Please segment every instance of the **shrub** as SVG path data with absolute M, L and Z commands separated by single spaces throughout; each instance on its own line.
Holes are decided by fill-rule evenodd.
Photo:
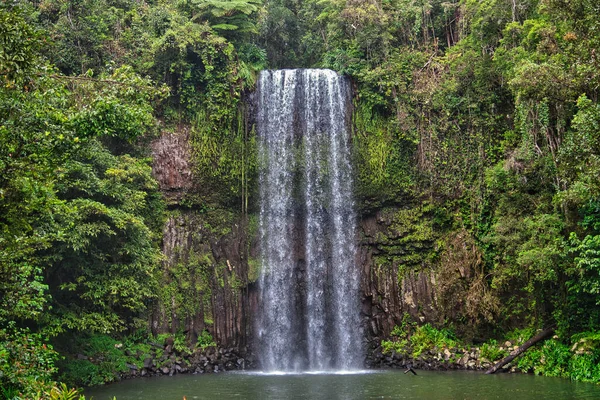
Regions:
M 583 354 L 576 354 L 569 360 L 569 366 L 570 378 L 574 380 L 586 382 L 600 382 L 600 351 L 595 351 L 595 352 Z
M 508 351 L 504 349 L 501 350 L 498 345 L 496 340 L 492 339 L 482 345 L 480 349 L 480 355 L 490 361 L 496 361 L 508 355 Z
M 57 354 L 50 345 L 45 344 L 45 340 L 40 334 L 32 333 L 27 329 L 12 329 L 8 330 L 0 329 L 0 386 L 3 397 L 9 399 L 17 397 L 24 398 L 33 398 L 37 393 L 47 391 L 53 383 L 52 376 L 56 369 L 54 365 L 57 358 Z
M 101 374 L 99 366 L 87 360 L 73 359 L 67 359 L 61 369 L 61 379 L 72 384 L 79 386 L 93 386 L 102 384 L 106 382 L 106 377 Z M 113 380 L 114 373 L 111 377 L 111 380 Z
M 533 371 L 536 375 L 541 375 L 563 377 L 570 377 L 569 366 L 572 355 L 567 346 L 554 339 L 545 341 L 541 347 L 527 350 L 517 361 L 517 367 L 524 372 L 529 372 Z
M 521 371 L 526 372 L 534 372 L 539 375 L 539 371 L 536 370 L 536 368 L 540 363 L 542 359 L 542 353 L 541 349 L 537 348 L 531 348 L 520 356 L 517 361 L 517 366 Z
M 401 324 L 395 326 L 390 334 L 390 340 L 382 340 L 381 344 L 383 353 L 388 354 L 394 352 L 401 354 L 408 354 L 408 346 L 410 333 L 414 330 L 415 324 L 412 322 L 409 314 L 405 312 Z
M 393 352 L 405 355 L 406 353 L 407 355 L 408 340 L 382 340 L 381 344 L 382 348 L 382 352 L 385 354 L 389 354 Z
M 204 349 L 208 347 L 216 347 L 216 343 L 213 338 L 211 334 L 208 331 L 204 330 L 198 338 L 198 342 L 197 342 L 196 346 L 202 349 Z
M 416 328 L 414 334 L 410 337 L 410 341 L 412 349 L 412 356 L 416 358 L 420 356 L 424 351 L 433 349 L 452 348 L 456 347 L 457 341 L 453 333 L 447 329 L 438 330 L 429 324 L 424 325 Z
M 85 400 L 85 396 L 81 395 L 77 389 L 72 388 L 68 388 L 66 384 L 61 383 L 52 387 L 50 391 L 45 396 L 51 400 Z
M 541 349 L 542 355 L 539 365 L 534 368 L 536 373 L 548 376 L 569 377 L 569 361 L 571 357 L 571 352 L 569 351 L 569 347 L 553 339 L 545 342 Z
M 147 343 L 149 337 L 130 336 L 119 340 L 107 335 L 98 334 L 75 339 L 74 347 L 68 350 L 72 354 L 79 354 L 83 356 L 67 358 L 60 363 L 61 369 L 60 380 L 78 386 L 92 386 L 120 380 L 120 374 L 129 371 L 130 365 L 134 365 L 139 368 L 143 367 L 143 360 L 151 355 L 151 346 Z
M 532 328 L 525 328 L 521 329 L 517 328 L 507 334 L 506 335 L 506 339 L 510 341 L 516 345 L 520 345 L 529 339 L 535 334 L 535 330 Z
M 438 329 L 433 327 L 429 323 L 418 327 L 416 323 L 411 321 L 409 314 L 405 313 L 402 321 L 400 325 L 395 326 L 390 335 L 390 340 L 382 340 L 381 344 L 384 355 L 393 351 L 402 354 L 410 354 L 415 358 L 420 356 L 424 351 L 436 349 L 453 348 L 457 346 L 457 340 L 453 332 L 448 329 Z

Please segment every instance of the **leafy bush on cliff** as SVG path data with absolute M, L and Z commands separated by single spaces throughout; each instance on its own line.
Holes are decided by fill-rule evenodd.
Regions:
M 421 356 L 425 351 L 439 351 L 443 349 L 451 349 L 458 346 L 459 342 L 451 331 L 447 329 L 438 329 L 429 324 L 419 326 L 414 322 L 412 322 L 409 315 L 405 314 L 400 326 L 396 325 L 392 331 L 389 340 L 382 340 L 381 344 L 383 353 L 386 354 L 393 352 L 404 355 L 409 355 L 414 358 Z
M 437 329 L 429 324 L 425 324 L 416 328 L 415 332 L 410 337 L 410 342 L 412 349 L 412 356 L 416 358 L 428 350 L 438 349 L 438 351 L 445 348 L 450 349 L 457 346 L 458 342 L 453 333 L 447 329 Z

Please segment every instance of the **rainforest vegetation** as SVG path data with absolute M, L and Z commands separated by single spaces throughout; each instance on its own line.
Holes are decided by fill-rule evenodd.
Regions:
M 57 379 L 76 384 L 99 383 L 114 376 L 86 364 L 77 369 L 64 362 L 66 354 L 95 346 L 113 349 L 118 342 L 138 340 L 141 355 L 150 311 L 169 287 L 163 284 L 161 237 L 170 206 L 152 175 L 149 143 L 162 132 L 189 130 L 198 191 L 185 198 L 186 206 L 250 221 L 257 212 L 255 132 L 245 128 L 246 98 L 255 86 L 258 70 L 322 66 L 349 76 L 354 88 L 354 125 L 353 140 L 358 206 L 362 216 L 392 207 L 402 208 L 416 241 L 425 238 L 434 245 L 416 252 L 401 268 L 434 268 L 439 264 L 472 262 L 448 253 L 460 235 L 477 264 L 479 296 L 452 320 L 438 322 L 438 329 L 450 329 L 465 340 L 499 338 L 515 329 L 536 329 L 556 324 L 556 337 L 522 361 L 530 370 L 600 383 L 600 53 L 600 4 L 595 0 L 76 0 L 1 0 L 0 5 L 0 385 L 4 398 L 48 397 Z M 109 368 L 139 362 L 122 354 Z M 422 334 L 435 328 L 411 327 Z M 393 337 L 405 337 L 400 326 Z

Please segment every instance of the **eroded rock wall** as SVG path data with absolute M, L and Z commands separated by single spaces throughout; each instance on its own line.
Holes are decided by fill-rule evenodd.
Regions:
M 156 302 L 152 306 L 150 326 L 154 334 L 184 332 L 193 342 L 207 329 L 219 346 L 234 347 L 239 350 L 246 348 L 246 340 L 251 334 L 250 292 L 248 278 L 248 258 L 249 252 L 247 217 L 229 209 L 189 201 L 202 189 L 194 179 L 187 129 L 183 128 L 177 133 L 165 133 L 152 144 L 153 156 L 153 171 L 169 206 L 168 216 L 163 230 L 162 249 L 164 256 Z
M 447 326 L 451 323 L 462 337 L 472 337 L 480 325 L 493 318 L 495 303 L 484 281 L 481 268 L 481 255 L 472 237 L 463 229 L 450 230 L 438 229 L 434 223 L 432 206 L 421 204 L 411 208 L 385 208 L 362 218 L 360 226 L 361 236 L 359 260 L 363 273 L 362 287 L 363 303 L 362 310 L 367 329 L 367 338 L 375 348 L 382 339 L 388 338 L 395 325 L 399 325 L 407 312 L 414 321 Z
M 192 174 L 191 152 L 189 144 L 189 128 L 183 125 L 177 132 L 163 132 L 160 137 L 151 144 L 151 149 L 153 160 L 153 175 L 158 182 L 161 190 L 166 199 L 169 203 L 176 204 L 181 201 L 188 192 L 194 188 L 194 182 Z
M 171 212 L 165 225 L 163 237 L 163 250 L 165 257 L 163 263 L 160 294 L 151 319 L 151 329 L 155 333 L 184 331 L 194 341 L 206 328 L 220 345 L 232 347 L 246 346 L 248 324 L 246 320 L 249 306 L 247 261 L 245 257 L 246 235 L 242 225 L 234 224 L 230 229 L 215 230 L 208 220 L 193 210 Z
M 197 205 L 184 204 L 189 195 L 206 189 L 194 182 L 186 130 L 175 134 L 167 133 L 153 144 L 155 174 L 171 206 L 163 235 L 163 252 L 162 287 L 151 318 L 151 328 L 156 333 L 185 331 L 192 340 L 207 329 L 220 346 L 242 349 L 251 345 L 257 306 L 258 251 L 256 229 L 248 228 L 254 218 L 226 208 L 207 208 Z M 417 322 L 439 324 L 455 323 L 461 334 L 470 335 L 477 325 L 493 315 L 495 305 L 481 275 L 481 256 L 471 236 L 464 230 L 444 230 L 435 225 L 434 207 L 424 202 L 411 206 L 385 208 L 359 217 L 359 247 L 357 262 L 362 274 L 361 287 L 362 315 L 369 347 L 374 350 L 407 313 Z M 298 249 L 304 248 L 304 243 L 295 243 Z

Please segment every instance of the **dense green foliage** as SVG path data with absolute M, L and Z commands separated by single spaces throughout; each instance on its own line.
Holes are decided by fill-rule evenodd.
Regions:
M 572 337 L 572 342 L 575 343 L 571 348 L 557 340 L 548 340 L 541 346 L 527 353 L 518 360 L 517 367 L 525 372 L 530 371 L 539 374 L 561 377 L 587 382 L 598 382 L 600 379 L 600 368 L 598 367 L 600 359 L 600 352 L 598 348 L 598 333 L 584 332 Z
M 244 96 L 253 87 L 257 71 L 267 67 L 328 67 L 350 76 L 355 88 L 353 145 L 361 213 L 380 212 L 391 221 L 389 237 L 381 238 L 392 257 L 376 259 L 377 266 L 394 265 L 401 274 L 409 270 L 475 262 L 479 270 L 473 284 L 485 295 L 467 300 L 470 308 L 447 323 L 460 333 L 498 336 L 517 328 L 537 328 L 557 322 L 557 339 L 521 361 L 541 373 L 597 382 L 600 321 L 600 71 L 596 52 L 600 45 L 600 11 L 595 0 L 524 0 L 387 0 L 221 1 L 47 0 L 0 2 L 0 352 L 0 383 L 5 397 L 30 397 L 49 390 L 58 356 L 48 343 L 85 331 L 91 344 L 98 334 L 118 336 L 144 326 L 151 303 L 174 287 L 161 284 L 159 239 L 165 207 L 150 171 L 146 141 L 160 129 L 190 133 L 197 193 L 184 199 L 184 205 L 209 212 L 217 206 L 245 214 L 255 211 L 255 138 L 246 118 Z M 411 341 L 414 350 L 455 340 L 426 324 L 409 337 L 399 330 L 391 342 Z M 203 289 L 206 264 L 200 258 L 193 269 L 193 284 L 183 279 L 180 286 L 193 294 Z M 454 256 L 456 237 L 469 244 L 471 256 Z M 190 266 L 181 265 L 170 274 L 186 274 Z M 571 349 L 583 339 L 587 337 L 585 350 Z M 555 360 L 541 367 L 540 360 Z
M 410 321 L 410 316 L 405 313 L 401 325 L 395 326 L 391 333 L 390 340 L 386 340 L 382 341 L 382 351 L 389 354 L 393 351 L 397 353 L 407 355 L 413 358 L 419 358 L 425 351 L 432 350 L 437 352 L 446 349 L 453 349 L 462 344 L 456 340 L 454 333 L 447 329 L 437 329 L 428 323 L 420 326 L 415 323 Z
M 57 357 L 47 339 L 67 331 L 116 332 L 132 328 L 147 310 L 148 301 L 155 296 L 156 279 L 154 271 L 160 258 L 157 241 L 162 219 L 162 202 L 147 159 L 136 149 L 138 138 L 152 133 L 156 125 L 153 102 L 165 93 L 124 66 L 103 72 L 98 78 L 87 76 L 69 78 L 61 75 L 34 50 L 42 47 L 42 33 L 33 29 L 27 21 L 26 7 L 2 5 L 0 10 L 3 40 L 9 53 L 3 60 L 2 69 L 7 72 L 0 88 L 0 141 L 2 150 L 0 164 L 0 320 L 2 343 L 0 350 L 0 384 L 6 393 L 13 392 L 27 398 L 50 392 Z
M 120 380 L 122 374 L 127 374 L 131 368 L 143 369 L 145 359 L 159 360 L 158 367 L 172 364 L 172 359 L 160 359 L 163 354 L 163 346 L 166 339 L 173 340 L 173 350 L 177 357 L 177 361 L 181 361 L 182 356 L 192 354 L 195 349 L 188 346 L 184 335 L 180 332 L 174 335 L 168 334 L 161 334 L 156 337 L 148 336 L 143 329 L 129 335 L 125 335 L 117 339 L 112 336 L 104 334 L 79 335 L 69 335 L 62 339 L 60 345 L 69 356 L 57 363 L 61 372 L 59 378 L 71 385 L 82 386 L 99 385 Z M 210 334 L 205 331 L 196 346 L 200 348 L 216 346 Z

